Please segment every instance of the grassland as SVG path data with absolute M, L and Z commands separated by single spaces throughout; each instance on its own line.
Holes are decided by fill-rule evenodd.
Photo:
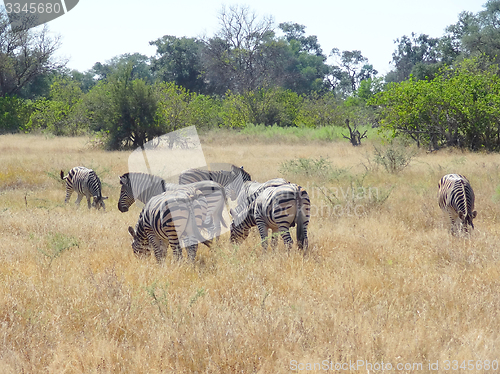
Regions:
M 499 155 L 444 150 L 430 154 L 420 150 L 407 168 L 392 175 L 373 162 L 373 144 L 369 141 L 356 149 L 347 142 L 265 140 L 253 141 L 250 135 L 219 134 L 202 136 L 202 144 L 207 162 L 225 162 L 244 166 L 258 182 L 283 176 L 308 188 L 313 206 L 309 230 L 310 252 L 305 258 L 296 249 L 287 254 L 283 246 L 263 254 L 257 235 L 252 235 L 240 246 L 230 245 L 227 233 L 213 250 L 200 247 L 195 264 L 173 262 L 170 250 L 165 264 L 159 267 L 152 258 L 143 260 L 134 257 L 126 227 L 135 224 L 141 207 L 135 204 L 127 214 L 116 209 L 119 191 L 118 176 L 127 171 L 128 152 L 107 152 L 90 148 L 86 138 L 46 138 L 42 136 L 10 135 L 0 137 L 0 373 L 283 373 L 299 369 L 334 369 L 336 364 L 352 372 L 352 363 L 358 363 L 359 372 L 367 372 L 366 365 L 390 365 L 399 372 L 429 372 L 429 364 L 438 362 L 438 372 L 445 372 L 446 359 L 455 372 L 475 372 L 459 366 L 482 363 L 482 372 L 500 358 L 500 193 Z M 467 175 L 476 193 L 477 226 L 470 238 L 452 238 L 436 201 L 437 183 L 442 175 L 453 172 Z M 95 169 L 101 178 L 104 194 L 109 196 L 106 213 L 87 210 L 85 201 L 78 210 L 72 202 L 64 206 L 64 187 L 57 174 L 79 164 Z M 302 158 L 325 167 L 291 167 L 290 161 Z

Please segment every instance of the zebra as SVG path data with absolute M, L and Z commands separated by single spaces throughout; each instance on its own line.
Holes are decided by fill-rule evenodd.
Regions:
M 204 227 L 208 229 L 210 235 L 210 239 L 220 236 L 221 230 L 221 226 L 228 227 L 223 217 L 223 212 L 226 201 L 225 189 L 217 183 L 212 181 L 202 181 L 184 185 L 180 185 L 167 183 L 160 177 L 144 173 L 131 172 L 123 174 L 120 178 L 121 189 L 118 204 L 118 209 L 122 212 L 127 212 L 136 199 L 144 203 L 148 202 L 150 198 L 166 191 L 171 191 L 182 188 L 189 187 L 199 190 L 205 198 L 207 203 L 207 218 Z
M 190 169 L 182 172 L 179 177 L 179 184 L 183 185 L 205 180 L 210 180 L 218 183 L 226 189 L 226 193 L 233 202 L 237 197 L 245 181 L 251 181 L 251 176 L 243 169 L 243 165 L 240 169 L 236 165 L 231 165 L 231 171 L 220 170 L 218 171 L 211 171 L 199 169 Z
M 438 184 L 438 203 L 443 212 L 449 215 L 451 226 L 450 232 L 454 235 L 458 233 L 462 228 L 465 233 L 469 233 L 469 224 L 474 230 L 473 220 L 477 215 L 477 211 L 474 210 L 474 204 L 475 198 L 473 190 L 468 179 L 464 176 L 457 174 L 447 174 L 441 178 Z
M 61 179 L 66 181 L 66 195 L 65 202 L 67 204 L 73 192 L 77 192 L 78 196 L 76 201 L 76 205 L 79 206 L 83 196 L 86 196 L 88 205 L 88 209 L 95 206 L 98 210 L 102 207 L 105 211 L 105 205 L 104 200 L 109 198 L 106 196 L 102 196 L 101 189 L 101 183 L 96 173 L 91 169 L 85 167 L 79 166 L 71 169 L 66 177 L 63 172 L 65 171 L 61 170 L 60 175 Z M 91 197 L 93 197 L 93 201 L 91 205 Z
M 173 250 L 174 257 L 178 260 L 182 259 L 182 248 L 186 247 L 189 260 L 194 261 L 197 252 L 198 242 L 205 242 L 206 240 L 199 231 L 206 213 L 206 201 L 200 191 L 190 188 L 168 191 L 153 197 L 146 203 L 139 217 L 135 229 L 129 226 L 128 230 L 133 239 L 132 246 L 134 254 L 138 257 L 150 256 L 150 246 L 152 244 L 157 263 L 163 262 L 166 254 L 162 249 L 163 241 L 169 243 Z
M 290 249 L 293 243 L 292 239 L 289 232 L 290 227 L 297 225 L 297 240 L 299 249 L 303 249 L 305 254 L 308 247 L 307 228 L 309 223 L 310 211 L 310 199 L 305 189 L 298 185 L 289 183 L 280 186 L 267 188 L 242 212 L 233 216 L 233 221 L 230 227 L 231 231 L 230 238 L 231 242 L 238 244 L 243 240 L 247 238 L 251 227 L 257 226 L 262 240 L 262 246 L 265 251 L 267 248 L 267 236 L 269 228 L 274 233 L 280 232 L 286 247 Z M 274 235 L 271 240 L 271 246 L 274 248 L 277 244 L 277 239 Z

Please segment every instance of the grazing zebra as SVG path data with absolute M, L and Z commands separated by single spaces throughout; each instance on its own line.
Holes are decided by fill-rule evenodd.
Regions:
M 226 194 L 234 201 L 237 197 L 245 181 L 251 181 L 251 176 L 242 167 L 240 168 L 232 164 L 231 171 L 220 170 L 218 171 L 211 171 L 199 169 L 190 169 L 182 172 L 179 177 L 179 184 L 183 185 L 196 182 L 198 181 L 209 180 L 216 182 L 223 186 L 226 190 Z
M 148 202 L 150 198 L 166 191 L 171 191 L 187 187 L 199 190 L 206 199 L 207 207 L 207 217 L 204 226 L 209 231 L 210 239 L 220 236 L 221 232 L 221 225 L 227 228 L 223 215 L 226 199 L 225 191 L 223 187 L 215 182 L 207 180 L 185 185 L 181 185 L 166 183 L 162 178 L 150 174 L 131 172 L 120 176 L 121 189 L 118 204 L 118 209 L 122 212 L 127 212 L 136 199 L 144 203 Z
M 163 241 L 168 242 L 173 250 L 173 254 L 178 260 L 182 258 L 182 248 L 186 246 L 189 260 L 195 260 L 198 242 L 206 242 L 205 238 L 201 235 L 199 229 L 202 225 L 206 211 L 206 201 L 200 191 L 195 190 L 191 188 L 168 191 L 153 197 L 146 203 L 139 217 L 135 229 L 129 226 L 128 230 L 133 239 L 132 247 L 135 255 L 139 257 L 150 254 L 149 246 L 152 245 L 157 262 L 161 263 L 164 259 L 166 254 L 162 249 Z
M 447 174 L 441 178 L 438 184 L 438 203 L 443 212 L 448 213 L 451 224 L 451 233 L 454 235 L 462 229 L 465 233 L 469 232 L 469 225 L 474 229 L 473 220 L 477 215 L 477 211 L 474 210 L 474 202 L 475 198 L 473 190 L 469 182 L 466 177 L 458 174 Z
M 292 239 L 289 232 L 290 227 L 297 225 L 297 240 L 299 249 L 304 249 L 304 254 L 308 248 L 307 229 L 309 222 L 310 202 L 308 194 L 302 187 L 295 184 L 286 183 L 280 186 L 267 188 L 242 212 L 235 215 L 232 222 L 230 240 L 234 243 L 238 243 L 247 238 L 251 227 L 257 226 L 262 240 L 263 249 L 267 250 L 267 236 L 269 228 L 274 233 L 280 232 L 286 246 L 289 250 L 293 243 Z M 277 238 L 273 236 L 271 242 L 271 247 L 276 247 L 277 243 Z
M 95 207 L 99 210 L 102 207 L 105 211 L 105 205 L 104 200 L 109 198 L 105 196 L 102 196 L 101 189 L 101 184 L 100 180 L 94 171 L 85 167 L 79 166 L 80 167 L 75 167 L 70 170 L 67 176 L 64 176 L 64 172 L 61 170 L 60 175 L 61 179 L 66 181 L 66 195 L 65 202 L 67 204 L 74 190 L 78 195 L 76 204 L 78 207 L 84 195 L 86 196 L 88 204 L 88 208 Z M 91 197 L 93 197 L 93 201 L 91 205 Z

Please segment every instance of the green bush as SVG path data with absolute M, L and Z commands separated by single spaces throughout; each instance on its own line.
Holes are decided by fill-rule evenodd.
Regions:
M 12 133 L 17 132 L 25 126 L 27 122 L 32 109 L 31 102 L 12 96 L 13 97 L 6 96 L 8 97 L 0 97 L 0 133 Z

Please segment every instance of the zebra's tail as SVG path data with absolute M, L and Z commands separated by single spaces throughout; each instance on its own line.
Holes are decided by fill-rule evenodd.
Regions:
M 301 186 L 297 186 L 296 197 L 296 215 L 295 219 L 296 227 L 296 231 L 298 248 L 306 250 L 308 245 L 307 240 L 307 235 L 305 223 L 306 223 L 306 215 L 304 211 L 304 207 L 302 195 L 303 190 Z
M 60 172 L 60 176 L 62 180 L 66 180 L 67 179 L 67 175 L 65 178 L 64 173 L 64 172 L 62 169 Z

